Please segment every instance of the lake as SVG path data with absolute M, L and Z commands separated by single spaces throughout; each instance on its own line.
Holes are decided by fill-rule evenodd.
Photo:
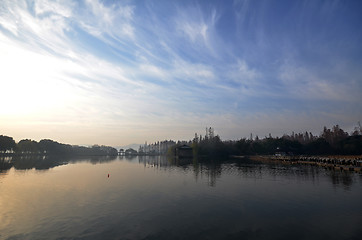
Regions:
M 170 161 L 162 157 L 144 157 L 124 158 L 118 157 L 113 159 L 105 158 L 95 158 L 54 161 L 37 160 L 32 162 L 19 160 L 0 171 L 0 239 L 362 239 L 362 173 L 335 171 L 314 166 L 261 163 L 243 159 L 227 162 L 202 163 L 190 160 Z

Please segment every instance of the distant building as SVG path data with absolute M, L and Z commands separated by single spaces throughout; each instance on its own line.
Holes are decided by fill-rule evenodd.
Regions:
M 175 156 L 181 158 L 192 158 L 193 156 L 193 151 L 191 147 L 185 144 L 181 146 L 180 146 L 175 149 Z

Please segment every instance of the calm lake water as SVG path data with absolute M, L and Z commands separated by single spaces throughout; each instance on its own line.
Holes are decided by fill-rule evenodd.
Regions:
M 63 165 L 59 165 L 59 160 L 44 164 L 41 160 L 31 162 L 18 160 L 11 166 L 0 171 L 0 239 L 362 239 L 362 174 L 328 170 L 320 167 L 261 163 L 242 160 L 234 162 L 208 164 L 189 161 L 172 162 L 160 157 L 138 157 L 131 159 L 81 159 L 68 161 Z

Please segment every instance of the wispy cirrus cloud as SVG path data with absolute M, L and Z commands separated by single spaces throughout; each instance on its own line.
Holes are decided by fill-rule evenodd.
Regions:
M 59 126 L 74 130 L 75 126 L 84 127 L 90 132 L 87 137 L 102 135 L 105 142 L 107 134 L 131 135 L 141 129 L 147 132 L 163 132 L 163 136 L 175 126 L 183 131 L 183 136 L 190 135 L 209 124 L 231 136 L 240 133 L 249 135 L 248 125 L 258 130 L 257 123 L 268 125 L 275 129 L 282 117 L 303 124 L 292 116 L 307 118 L 317 114 L 319 122 L 325 115 L 344 122 L 352 122 L 362 110 L 359 104 L 361 97 L 361 64 L 358 25 L 346 17 L 344 8 L 355 14 L 349 3 L 304 4 L 299 12 L 300 3 L 288 3 L 288 7 L 266 2 L 236 1 L 232 4 L 209 1 L 185 2 L 172 1 L 161 3 L 156 1 L 138 2 L 78 1 L 68 0 L 64 1 L 26 0 L 11 1 L 3 0 L 0 9 L 0 63 L 2 67 L 1 84 L 7 91 L 0 98 L 3 103 L 17 94 L 12 106 L 4 106 L 0 122 L 7 129 L 16 129 L 16 125 L 48 126 L 53 131 Z M 304 126 L 317 126 L 316 122 L 305 120 Z M 57 132 L 70 142 L 72 137 L 68 130 L 68 135 Z M 310 17 L 315 20 L 314 25 L 303 20 Z M 333 29 L 325 19 L 329 19 L 335 24 Z M 348 33 L 348 28 L 356 30 Z M 351 116 L 347 121 L 345 115 Z
M 326 72 L 322 71 L 316 71 L 313 67 L 306 68 L 302 66 L 296 66 L 290 63 L 286 63 L 280 66 L 279 77 L 283 87 L 290 98 L 296 98 L 309 100 L 312 99 L 343 101 L 353 102 L 359 99 L 360 93 L 356 90 L 358 87 L 355 82 L 349 80 L 347 85 L 345 82 L 346 78 L 351 77 L 351 75 L 347 76 L 342 76 L 335 72 L 335 69 L 330 69 Z
M 97 37 L 107 38 L 108 37 L 112 38 L 116 40 L 121 40 L 127 38 L 134 39 L 134 29 L 132 23 L 134 11 L 134 7 L 130 5 L 122 5 L 119 3 L 106 6 L 101 1 L 97 1 L 88 0 L 84 2 L 85 7 L 84 9 L 80 8 L 78 13 L 80 14 L 78 19 L 77 19 L 81 27 L 85 29 L 89 33 Z

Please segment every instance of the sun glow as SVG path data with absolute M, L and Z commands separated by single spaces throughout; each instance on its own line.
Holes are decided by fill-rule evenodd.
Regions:
M 40 114 L 44 111 L 51 112 L 56 108 L 61 108 L 65 106 L 76 99 L 76 93 L 64 80 L 63 72 L 72 67 L 72 65 L 51 56 L 43 55 L 23 49 L 9 45 L 3 45 L 0 49 L 0 65 L 2 66 L 1 87 L 3 91 L 0 97 L 2 104 L 2 112 L 5 114 L 11 114 L 24 116 L 30 114 Z

